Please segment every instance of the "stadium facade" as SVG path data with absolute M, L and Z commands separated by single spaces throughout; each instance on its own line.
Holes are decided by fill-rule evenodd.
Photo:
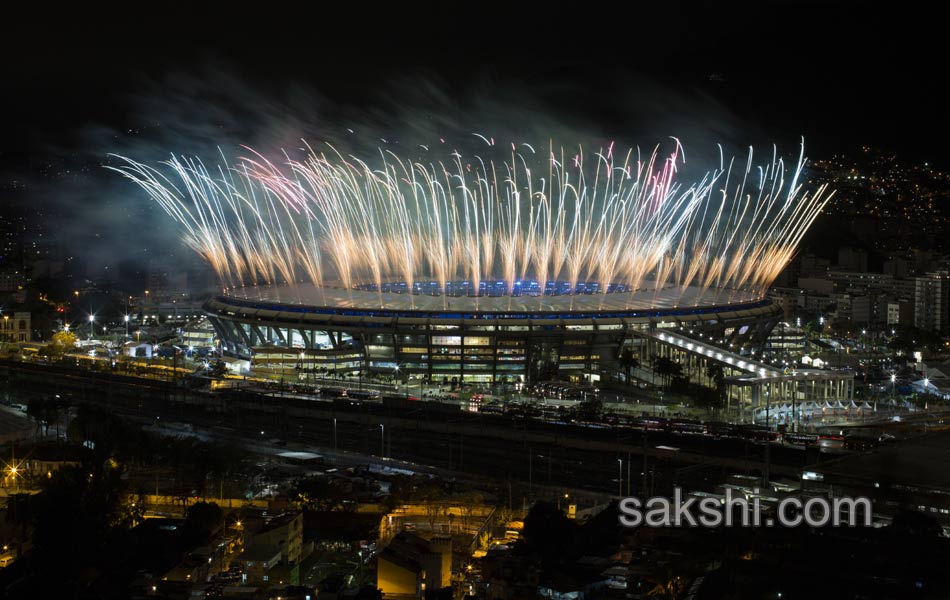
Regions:
M 227 354 L 252 360 L 257 370 L 297 368 L 309 372 L 339 375 L 359 372 L 389 374 L 398 372 L 433 382 L 449 380 L 486 383 L 531 383 L 544 380 L 595 381 L 604 373 L 622 371 L 621 357 L 627 347 L 644 362 L 648 345 L 643 341 L 651 332 L 667 330 L 686 331 L 738 352 L 760 348 L 783 312 L 775 303 L 742 291 L 698 288 L 562 295 L 483 296 L 461 295 L 453 297 L 306 286 L 260 286 L 232 291 L 209 300 L 203 307 Z

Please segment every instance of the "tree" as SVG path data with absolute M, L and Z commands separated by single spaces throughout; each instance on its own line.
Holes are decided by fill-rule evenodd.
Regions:
M 39 435 L 43 422 L 43 415 L 45 408 L 45 398 L 33 398 L 28 401 L 26 413 L 29 418 L 34 421 L 35 429 L 34 436 Z
M 51 351 L 55 354 L 63 354 L 71 349 L 75 348 L 77 339 L 74 333 L 69 331 L 60 331 L 53 334 L 51 342 Z
M 682 377 L 682 365 L 667 357 L 659 356 L 654 356 L 653 361 L 653 369 L 655 373 L 666 379 L 667 389 L 674 378 Z
M 30 597 L 77 597 L 85 595 L 84 590 L 104 573 L 113 573 L 123 568 L 130 554 L 125 542 L 123 519 L 117 517 L 126 492 L 120 471 L 112 469 L 91 473 L 89 469 L 76 466 L 66 466 L 55 471 L 49 479 L 44 478 L 43 490 L 30 498 L 33 521 L 33 564 L 37 570 L 31 589 Z
M 900 336 L 893 337 L 887 344 L 888 349 L 895 351 L 899 356 L 908 357 L 912 356 L 917 347 L 913 340 L 909 336 L 899 335 Z
M 476 509 L 484 504 L 484 497 L 481 493 L 475 492 L 470 492 L 463 495 L 461 502 L 465 510 L 465 517 L 470 520 L 473 516 Z
M 714 363 L 709 365 L 706 370 L 706 375 L 714 384 L 717 400 L 717 407 L 721 407 L 722 402 L 725 396 L 726 388 L 725 384 L 724 371 L 722 366 Z
M 577 406 L 577 417 L 580 421 L 593 422 L 599 421 L 603 410 L 603 402 L 597 398 L 591 398 L 580 402 Z
M 188 545 L 195 545 L 207 543 L 218 529 L 223 525 L 223 511 L 216 503 L 204 502 L 197 502 L 188 508 L 181 533 L 184 542 Z
M 113 516 L 113 526 L 128 528 L 133 528 L 144 519 L 145 513 L 145 498 L 143 493 L 129 493 L 121 500 L 117 510 Z
M 624 367 L 626 375 L 626 383 L 630 385 L 631 379 L 631 374 L 632 370 L 640 366 L 640 359 L 636 356 L 631 348 L 625 348 L 621 353 L 619 357 L 619 361 L 622 367 Z
M 228 371 L 227 366 L 223 361 L 219 359 L 212 364 L 209 369 L 209 376 L 213 378 L 218 379 L 224 378 Z
M 441 481 L 435 479 L 431 479 L 417 486 L 415 493 L 416 499 L 424 504 L 426 514 L 431 528 L 434 528 L 438 516 L 444 512 L 444 504 L 446 497 L 446 493 Z
M 355 503 L 348 501 L 353 499 L 352 487 L 349 481 L 344 479 L 331 479 L 320 476 L 302 478 L 296 482 L 295 499 L 303 507 L 310 510 L 329 511 L 339 511 L 349 509 L 355 509 Z
M 579 549 L 577 543 L 577 524 L 571 520 L 559 509 L 551 503 L 542 501 L 535 504 L 525 517 L 522 539 L 525 548 L 531 553 L 539 555 L 545 568 L 552 569 L 555 565 L 567 562 Z

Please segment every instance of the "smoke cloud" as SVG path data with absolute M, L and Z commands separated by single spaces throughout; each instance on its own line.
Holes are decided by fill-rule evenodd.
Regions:
M 63 142 L 48 145 L 45 153 L 64 164 L 62 177 L 33 184 L 35 202 L 43 204 L 53 232 L 69 252 L 87 259 L 90 278 L 109 277 L 124 259 L 144 269 L 151 258 L 168 262 L 174 268 L 193 268 L 196 259 L 182 243 L 173 223 L 137 187 L 101 166 L 116 163 L 108 154 L 118 154 L 155 165 L 173 154 L 198 157 L 209 166 L 226 160 L 233 164 L 248 145 L 278 163 L 283 153 L 302 153 L 305 141 L 317 148 L 326 143 L 372 162 L 382 149 L 425 162 L 448 158 L 453 150 L 472 155 L 486 149 L 476 132 L 504 147 L 527 142 L 541 151 L 549 146 L 599 148 L 615 142 L 618 148 L 637 147 L 646 155 L 658 144 L 672 149 L 672 136 L 680 139 L 685 149 L 684 178 L 718 167 L 721 153 L 744 162 L 748 147 L 753 144 L 759 161 L 770 160 L 773 140 L 785 156 L 797 155 L 799 139 L 770 140 L 766 131 L 731 112 L 708 91 L 709 82 L 700 81 L 684 91 L 642 74 L 610 68 L 554 67 L 547 71 L 514 75 L 485 70 L 461 81 L 434 72 L 412 71 L 378 76 L 354 73 L 352 82 L 309 76 L 304 84 L 282 75 L 249 74 L 238 65 L 209 60 L 190 70 L 168 70 L 157 75 L 138 74 L 130 77 L 119 99 L 115 118 L 81 124 Z

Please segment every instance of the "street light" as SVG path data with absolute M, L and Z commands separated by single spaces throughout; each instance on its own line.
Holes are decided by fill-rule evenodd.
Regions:
M 8 465 L 6 470 L 7 472 L 7 478 L 12 478 L 16 487 L 16 491 L 19 492 L 19 479 L 22 475 L 19 469 L 19 463 L 13 462 Z
M 385 459 L 385 428 L 384 424 L 380 423 L 381 433 L 381 457 Z
M 126 338 L 130 338 L 129 328 L 130 318 L 130 317 L 127 313 L 123 318 L 124 321 L 126 326 Z
M 94 323 L 95 319 L 94 315 L 90 314 L 88 318 L 90 325 L 90 341 L 94 336 Z
M 896 398 L 896 374 L 892 373 L 890 377 L 890 380 L 892 384 L 892 408 Z
M 398 363 L 394 368 L 394 379 L 395 393 L 398 394 L 398 389 L 399 383 L 398 378 L 398 374 L 400 370 Z M 406 398 L 408 399 L 409 393 L 409 385 L 407 380 L 405 391 Z

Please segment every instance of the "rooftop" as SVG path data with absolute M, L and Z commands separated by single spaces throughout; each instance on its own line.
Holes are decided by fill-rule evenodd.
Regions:
M 372 309 L 438 311 L 519 312 L 624 311 L 730 305 L 753 302 L 762 298 L 753 292 L 733 289 L 668 286 L 657 290 L 650 286 L 631 292 L 613 292 L 606 294 L 493 296 L 451 296 L 382 292 L 334 287 L 320 287 L 303 283 L 298 285 L 256 286 L 231 290 L 226 294 L 230 298 L 293 305 Z
M 257 544 L 250 547 L 243 551 L 236 559 L 242 561 L 259 561 L 264 562 L 272 560 L 281 556 L 281 549 L 273 545 Z

